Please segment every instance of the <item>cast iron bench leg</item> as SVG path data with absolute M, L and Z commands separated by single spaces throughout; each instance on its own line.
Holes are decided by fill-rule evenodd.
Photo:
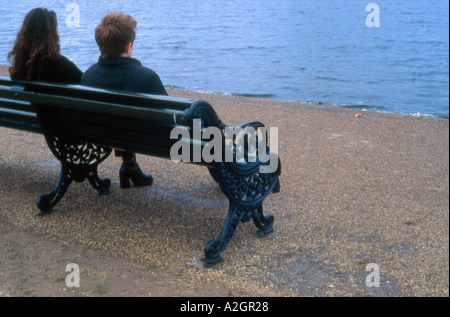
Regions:
M 215 239 L 211 241 L 206 245 L 205 250 L 205 257 L 203 260 L 205 266 L 210 267 L 221 261 L 223 259 L 220 255 L 222 251 L 226 248 L 231 239 L 240 220 L 240 217 L 238 216 L 239 206 L 235 205 L 230 205 L 228 213 L 224 227 L 220 235 Z
M 70 185 L 72 181 L 78 182 L 82 182 L 87 179 L 94 188 L 101 194 L 108 194 L 112 182 L 108 179 L 101 179 L 98 175 L 98 165 L 110 155 L 112 149 L 99 146 L 88 142 L 66 141 L 64 137 L 59 137 L 52 133 L 53 130 L 58 131 L 56 128 L 48 128 L 45 134 L 46 140 L 49 147 L 54 156 L 60 161 L 61 167 L 61 172 L 59 180 L 53 192 L 49 194 L 41 196 L 38 200 L 37 205 L 41 212 L 39 215 L 48 214 L 52 209 L 62 198 Z M 48 123 L 47 119 L 42 121 Z M 49 124 L 50 127 L 53 125 Z
M 98 191 L 100 195 L 106 195 L 110 193 L 109 189 L 111 185 L 111 180 L 107 178 L 102 179 L 98 176 L 97 167 L 98 166 L 94 166 L 91 171 L 89 171 L 88 175 L 88 179 L 91 185 Z
M 72 181 L 81 182 L 87 178 L 92 186 L 98 191 L 100 195 L 109 194 L 109 190 L 111 183 L 110 178 L 100 179 L 97 170 L 98 165 L 96 164 L 87 167 L 82 165 L 70 165 L 62 164 L 59 180 L 54 190 L 49 194 L 41 196 L 37 201 L 37 205 L 40 210 L 39 215 L 43 215 L 51 212 L 53 207 L 61 200 L 70 185 Z
M 261 204 L 259 207 L 258 205 L 257 212 L 252 213 L 252 218 L 253 222 L 258 229 L 258 234 L 260 237 L 264 237 L 268 235 L 274 231 L 273 227 L 274 217 L 271 215 L 264 216 L 263 213 L 263 209 Z
M 37 205 L 40 211 L 39 215 L 43 215 L 52 211 L 52 209 L 62 198 L 70 185 L 72 181 L 72 173 L 70 169 L 66 166 L 62 165 L 59 180 L 54 190 L 49 194 L 41 196 L 37 201 Z
M 247 222 L 251 217 L 258 230 L 258 234 L 260 237 L 264 237 L 270 234 L 273 230 L 273 225 L 274 217 L 271 215 L 264 216 L 263 213 L 262 203 L 256 206 L 241 206 L 230 203 L 230 206 L 224 227 L 221 233 L 218 237 L 207 244 L 205 248 L 205 257 L 203 260 L 205 267 L 210 267 L 223 260 L 220 255 L 226 248 L 230 241 L 240 221 Z

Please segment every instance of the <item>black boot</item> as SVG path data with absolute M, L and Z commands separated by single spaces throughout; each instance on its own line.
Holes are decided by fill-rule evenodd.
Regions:
M 136 161 L 136 157 L 135 153 L 127 152 L 121 152 L 122 156 L 123 162 L 121 166 L 119 174 L 120 176 L 120 184 L 121 188 L 128 188 L 131 186 L 130 181 L 131 180 L 135 186 L 147 186 L 151 185 L 153 181 L 153 177 L 149 174 L 143 173 Z

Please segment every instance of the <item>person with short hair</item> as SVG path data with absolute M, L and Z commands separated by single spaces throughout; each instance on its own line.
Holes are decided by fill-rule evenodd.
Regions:
M 136 36 L 136 30 L 137 22 L 129 15 L 119 12 L 112 12 L 103 17 L 100 23 L 95 30 L 95 38 L 101 54 L 96 64 L 92 65 L 89 69 L 85 71 L 81 79 L 81 84 L 92 87 L 106 89 L 144 93 L 162 95 L 168 95 L 158 75 L 152 70 L 144 66 L 136 59 L 132 58 L 134 41 Z M 123 162 L 120 169 L 120 184 L 122 188 L 127 188 L 131 186 L 130 180 L 137 186 L 147 186 L 152 184 L 154 178 L 149 174 L 143 173 L 136 161 L 136 154 L 130 152 L 116 151 L 116 155 L 122 157 Z
M 168 95 L 158 75 L 152 70 L 146 67 L 142 66 L 141 62 L 136 59 L 132 58 L 134 41 L 136 36 L 136 30 L 137 22 L 129 15 L 122 13 L 113 12 L 105 15 L 95 30 L 95 39 L 100 50 L 101 55 L 98 60 L 99 61 L 84 72 L 81 84 L 98 88 L 138 92 L 161 95 Z

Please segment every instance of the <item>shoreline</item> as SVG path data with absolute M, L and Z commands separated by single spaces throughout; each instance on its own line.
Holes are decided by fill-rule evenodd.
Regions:
M 183 91 L 187 92 L 191 91 L 195 93 L 204 94 L 208 94 L 235 97 L 249 98 L 278 101 L 285 103 L 295 103 L 303 105 L 321 106 L 345 109 L 349 109 L 356 110 L 362 112 L 368 112 L 368 111 L 380 113 L 391 114 L 397 114 L 401 115 L 425 118 L 449 119 L 449 115 L 435 114 L 410 113 L 410 114 L 405 113 L 384 111 L 378 110 L 373 110 L 378 108 L 377 107 L 368 105 L 344 104 L 340 105 L 334 104 L 327 104 L 319 102 L 318 103 L 301 101 L 289 100 L 278 99 L 269 97 L 263 97 L 268 94 L 263 94 L 263 96 L 256 95 L 243 93 L 223 93 L 191 90 L 173 85 L 164 86 L 168 92 L 169 90 L 176 91 Z
M 409 114 L 392 112 L 384 111 L 380 111 L 369 109 L 365 109 L 365 107 L 371 107 L 373 106 L 361 105 L 329 105 L 318 103 L 314 103 L 295 101 L 287 100 L 273 99 L 269 97 L 265 98 L 261 96 L 255 96 L 248 94 L 233 94 L 221 93 L 198 91 L 186 89 L 176 86 L 168 84 L 165 87 L 168 92 L 173 90 L 173 92 L 180 91 L 182 96 L 184 91 L 186 93 L 190 92 L 202 95 L 218 95 L 228 97 L 249 98 L 254 99 L 271 100 L 276 102 L 287 103 L 294 103 L 302 106 L 306 105 L 314 107 L 326 107 L 338 109 L 342 109 L 358 111 L 359 113 L 374 112 L 379 113 L 401 115 L 414 117 L 444 119 L 448 120 L 450 116 L 446 115 L 416 114 Z M 8 66 L 0 64 L 0 76 L 9 76 L 8 70 Z

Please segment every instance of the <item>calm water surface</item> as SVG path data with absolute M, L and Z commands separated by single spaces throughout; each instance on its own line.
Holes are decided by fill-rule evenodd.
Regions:
M 380 12 L 380 27 L 366 27 L 366 5 L 372 1 L 350 0 L 338 1 L 290 0 L 269 1 L 227 0 L 189 1 L 172 0 L 136 1 L 87 1 L 83 0 L 65 1 L 0 1 L 0 64 L 7 64 L 6 57 L 26 13 L 33 7 L 42 6 L 55 10 L 58 15 L 62 52 L 84 71 L 97 60 L 99 52 L 94 39 L 94 30 L 101 18 L 109 11 L 123 11 L 132 15 L 138 22 L 137 36 L 133 56 L 157 72 L 167 87 L 218 93 L 327 104 L 335 104 L 370 110 L 449 117 L 449 13 L 448 2 L 442 0 L 378 1 Z M 72 2 L 80 7 L 80 27 L 70 29 L 65 22 L 70 13 L 65 7 Z

